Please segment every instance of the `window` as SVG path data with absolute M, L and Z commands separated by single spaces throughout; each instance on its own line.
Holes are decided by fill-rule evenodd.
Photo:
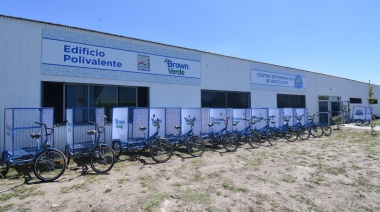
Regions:
M 218 91 L 202 90 L 201 93 L 201 107 L 223 108 L 250 108 L 250 93 L 248 92 L 238 92 L 222 91 Z
M 119 87 L 118 94 L 118 103 L 119 107 L 136 106 L 137 104 L 137 89 L 134 87 Z
M 350 101 L 349 102 L 353 104 L 361 104 L 362 103 L 362 99 L 360 98 L 350 98 Z
M 62 83 L 46 82 L 42 84 L 42 93 L 43 91 L 42 100 L 42 106 L 45 107 L 51 107 L 55 108 L 55 111 L 54 116 L 55 114 L 54 121 L 56 123 L 62 123 L 64 120 L 63 113 L 62 113 L 64 106 L 64 84 Z M 62 111 L 58 114 L 57 111 Z
M 88 107 L 88 87 L 83 85 L 79 85 L 69 84 L 65 86 L 65 108 L 84 107 Z
M 329 100 L 329 96 L 319 96 L 318 99 L 321 100 Z
M 91 107 L 105 107 L 105 113 L 110 121 L 112 118 L 112 107 L 149 107 L 149 88 L 145 87 L 112 86 L 93 85 L 81 84 L 69 84 L 50 82 L 43 82 L 42 88 L 42 96 L 43 98 L 42 107 L 55 107 L 55 123 L 61 123 L 65 118 L 65 109 L 67 108 L 84 107 L 82 108 Z
M 297 95 L 281 94 L 277 94 L 277 107 L 280 108 L 306 108 L 306 100 L 305 95 Z
M 90 101 L 89 107 L 104 107 L 106 116 L 110 118 L 112 114 L 112 108 L 118 106 L 118 88 L 114 86 L 89 86 L 89 94 L 90 92 L 89 99 L 89 103 Z
M 369 99 L 369 104 L 378 104 L 378 100 L 376 99 Z

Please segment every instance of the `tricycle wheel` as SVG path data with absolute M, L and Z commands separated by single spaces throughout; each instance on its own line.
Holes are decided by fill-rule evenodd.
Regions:
M 2 154 L 2 166 L 1 173 L 3 177 L 5 177 L 9 170 L 9 163 L 6 159 L 6 154 L 4 151 Z
M 122 151 L 121 144 L 119 141 L 113 141 L 112 144 L 112 149 L 114 152 L 116 157 L 119 157 L 120 156 Z

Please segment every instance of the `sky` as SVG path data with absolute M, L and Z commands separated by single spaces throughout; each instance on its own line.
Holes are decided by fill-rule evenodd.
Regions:
M 88 29 L 103 32 L 160 43 L 224 55 L 293 68 L 341 77 L 373 84 L 380 85 L 380 0 L 238 0 L 0 0 L 0 14 Z

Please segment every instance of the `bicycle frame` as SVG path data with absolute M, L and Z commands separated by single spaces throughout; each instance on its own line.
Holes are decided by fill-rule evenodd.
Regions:
M 50 143 L 49 143 L 51 135 L 53 134 L 54 128 L 49 128 L 44 124 L 39 122 L 35 122 L 36 124 L 43 125 L 45 130 L 45 138 L 42 144 L 40 144 L 40 138 L 43 136 L 39 133 L 35 133 L 31 134 L 31 137 L 37 141 L 37 147 L 35 152 L 34 155 L 30 155 L 23 157 L 25 156 L 23 156 L 16 158 L 7 150 L 6 149 L 3 153 L 3 158 L 4 162 L 8 162 L 10 166 L 33 163 L 38 155 L 42 152 L 44 152 L 48 150 L 58 150 L 55 148 L 50 147 Z

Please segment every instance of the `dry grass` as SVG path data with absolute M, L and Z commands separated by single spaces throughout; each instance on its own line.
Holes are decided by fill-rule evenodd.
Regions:
M 108 175 L 98 175 L 90 171 L 83 176 L 73 162 L 69 168 L 57 182 L 41 184 L 35 177 L 26 185 L 22 175 L 12 168 L 6 178 L 0 179 L 0 211 L 159 211 L 163 210 L 168 211 L 380 211 L 380 135 L 371 135 L 368 130 L 356 130 L 344 128 L 340 130 L 334 130 L 332 136 L 291 143 L 279 142 L 275 147 L 264 143 L 259 149 L 251 149 L 248 144 L 241 145 L 236 152 L 226 153 L 223 148 L 213 149 L 211 145 L 201 158 L 192 158 L 184 152 L 177 153 L 166 163 L 160 164 L 154 163 L 147 153 L 140 156 L 140 160 L 134 159 L 127 155 L 122 155 L 120 160 Z M 142 164 L 141 159 L 148 164 Z

